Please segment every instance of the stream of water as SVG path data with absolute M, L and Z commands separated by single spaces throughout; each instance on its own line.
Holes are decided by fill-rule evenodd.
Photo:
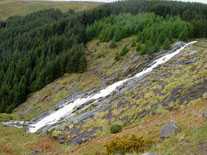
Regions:
M 76 99 L 73 101 L 65 104 L 65 106 L 64 106 L 58 110 L 51 113 L 37 121 L 32 123 L 28 125 L 28 130 L 30 133 L 34 133 L 43 128 L 47 126 L 53 125 L 65 117 L 71 115 L 75 108 L 82 106 L 80 105 L 82 105 L 92 101 L 97 100 L 101 98 L 104 98 L 108 96 L 117 90 L 117 88 L 121 87 L 122 86 L 127 82 L 136 78 L 139 78 L 147 74 L 148 74 L 154 69 L 160 65 L 165 63 L 178 54 L 185 48 L 188 46 L 193 44 L 197 42 L 195 41 L 188 43 L 173 52 L 167 54 L 155 60 L 149 67 L 138 73 L 132 77 L 116 82 L 113 84 L 89 96 Z

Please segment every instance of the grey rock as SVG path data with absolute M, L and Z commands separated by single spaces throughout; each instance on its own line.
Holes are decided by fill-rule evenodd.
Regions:
M 62 135 L 57 137 L 57 140 L 60 144 L 64 144 L 65 142 L 65 137 Z
M 207 93 L 206 91 L 203 95 L 203 99 L 207 99 Z
M 80 144 L 85 142 L 89 140 L 94 137 L 95 137 L 96 131 L 98 128 L 94 128 L 94 129 L 89 130 L 91 131 L 86 131 L 81 133 L 78 135 L 77 135 L 73 138 L 72 138 L 70 143 L 73 144 Z
M 207 119 L 207 111 L 206 111 L 202 113 L 202 117 L 206 119 Z
M 161 128 L 160 133 L 160 138 L 167 138 L 177 133 L 178 131 L 179 133 L 179 129 L 175 122 L 170 122 L 166 124 Z
M 175 43 L 172 45 L 173 50 L 174 48 L 177 49 L 185 45 L 185 43 L 180 41 Z
M 185 60 L 179 63 L 181 64 L 188 65 L 188 64 L 192 64 L 196 62 L 196 59 L 192 59 L 188 60 Z
M 40 154 L 40 151 L 38 150 L 32 150 L 31 155 L 36 155 Z

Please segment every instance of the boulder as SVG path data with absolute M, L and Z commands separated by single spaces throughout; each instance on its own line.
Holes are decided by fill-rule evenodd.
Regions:
M 207 99 L 207 93 L 206 91 L 203 95 L 203 99 Z
M 160 133 L 160 138 L 163 138 L 161 139 L 166 138 L 167 138 L 175 134 L 179 131 L 179 129 L 176 124 L 175 122 L 170 122 L 166 124 L 161 128 Z
M 31 155 L 39 155 L 41 152 L 38 150 L 32 150 Z
M 202 117 L 206 119 L 207 119 L 207 111 L 205 111 L 202 113 Z
M 65 137 L 62 135 L 57 137 L 57 140 L 60 144 L 64 144 L 65 142 Z

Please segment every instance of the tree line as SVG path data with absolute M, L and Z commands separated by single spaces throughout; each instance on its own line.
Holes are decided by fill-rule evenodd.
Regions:
M 186 40 L 190 35 L 192 31 L 192 27 L 190 23 L 182 20 L 178 17 L 164 17 L 158 16 L 153 13 L 147 13 L 143 14 L 139 14 L 137 15 L 127 14 L 113 15 L 97 21 L 87 27 L 87 31 L 86 29 L 88 39 L 98 38 L 99 40 L 104 42 L 111 41 L 114 43 L 124 38 L 128 37 L 132 35 L 137 37 L 135 43 L 137 47 L 137 51 L 143 54 L 150 54 L 157 51 L 161 49 L 165 49 L 169 47 L 169 45 L 177 40 Z
M 161 47 L 163 42 L 167 43 L 174 39 L 190 39 L 196 37 L 207 37 L 207 5 L 176 2 L 136 0 L 130 0 L 128 1 L 117 2 L 110 4 L 106 4 L 91 10 L 76 12 L 70 10 L 65 13 L 53 9 L 36 12 L 23 17 L 17 16 L 8 18 L 6 21 L 0 21 L 0 112 L 12 112 L 13 109 L 23 102 L 30 93 L 36 91 L 66 73 L 79 72 L 84 72 L 87 68 L 87 64 L 85 54 L 85 43 L 94 37 L 93 31 L 89 31 L 88 27 L 93 27 L 94 24 L 100 21 L 100 25 L 111 22 L 106 20 L 113 20 L 119 24 L 118 20 L 123 23 L 123 26 L 118 26 L 119 30 L 116 35 L 111 36 L 110 29 L 103 33 L 99 31 L 100 38 L 106 41 L 111 39 L 118 40 L 135 32 L 135 30 L 130 30 L 126 32 L 125 28 L 136 29 L 129 24 L 135 25 L 138 20 L 158 20 L 157 25 L 152 24 L 141 31 L 136 30 L 137 36 L 137 40 L 141 43 L 138 47 L 142 49 L 144 55 L 148 51 L 155 51 Z M 154 43 L 155 37 L 160 38 L 155 47 L 149 45 Z M 164 34 L 156 34 L 157 31 L 162 32 L 163 30 L 171 32 Z M 137 15 L 141 13 L 154 13 L 149 15 Z M 162 35 L 169 37 L 169 40 L 163 39 Z M 125 15 L 128 19 L 124 22 Z M 151 43 L 146 41 L 151 39 Z M 173 34 L 176 29 L 177 33 Z M 176 36 L 170 36 L 176 34 Z

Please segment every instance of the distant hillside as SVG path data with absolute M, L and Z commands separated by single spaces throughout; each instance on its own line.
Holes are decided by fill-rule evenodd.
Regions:
M 76 2 L 59 2 L 35 1 L 14 0 L 1 0 L 0 3 L 0 20 L 4 20 L 11 16 L 24 15 L 37 11 L 47 9 L 54 8 L 59 9 L 63 11 L 67 11 L 68 9 L 72 9 L 77 11 L 90 9 L 95 7 L 99 4 L 95 3 L 91 3 L 83 2 L 82 3 Z

